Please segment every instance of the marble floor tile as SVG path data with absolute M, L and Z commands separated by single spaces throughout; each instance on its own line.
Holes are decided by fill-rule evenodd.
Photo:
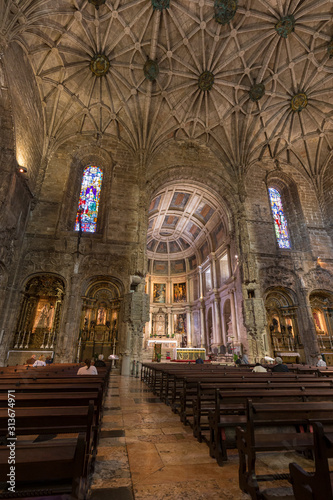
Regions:
M 216 461 L 209 456 L 208 448 L 205 443 L 199 443 L 195 440 L 191 441 L 179 441 L 175 443 L 164 443 L 156 444 L 156 448 L 162 460 L 164 465 L 178 465 L 191 464 L 208 463 L 215 464 Z
M 155 471 L 159 469 L 164 465 L 156 448 L 155 444 L 147 442 L 137 442 L 139 443 L 128 444 L 127 449 L 131 473 L 138 472 L 144 474 L 147 472 Z
M 195 481 L 170 484 L 171 483 L 145 486 L 134 486 L 134 490 L 135 500 L 173 500 L 177 499 L 186 500 L 216 500 L 220 499 L 227 500 L 244 500 L 250 498 L 246 495 L 244 496 L 240 491 L 237 496 L 229 496 L 225 490 L 221 490 L 220 486 L 213 480 L 209 480 L 207 481 Z

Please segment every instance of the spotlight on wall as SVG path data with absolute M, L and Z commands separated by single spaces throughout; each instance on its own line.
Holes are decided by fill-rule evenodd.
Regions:
M 20 166 L 19 164 L 18 168 L 18 172 L 21 173 L 27 173 L 27 168 L 23 166 Z
M 238 259 L 238 255 L 235 255 L 235 259 Z

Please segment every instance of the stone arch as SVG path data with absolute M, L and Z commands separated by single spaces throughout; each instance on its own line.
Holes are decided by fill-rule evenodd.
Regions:
M 147 200 L 152 199 L 157 192 L 164 187 L 172 184 L 185 182 L 189 184 L 207 191 L 216 199 L 218 204 L 222 207 L 226 215 L 228 224 L 228 231 L 234 231 L 234 225 L 232 221 L 238 205 L 235 188 L 230 182 L 222 176 L 218 177 L 211 172 L 206 172 L 204 183 L 202 179 L 202 172 L 199 167 L 191 166 L 173 165 L 172 167 L 168 167 L 157 173 L 151 178 L 147 178 L 146 189 L 146 194 Z
M 267 342 L 266 349 L 272 357 L 281 356 L 289 362 L 295 361 L 299 358 L 304 359 L 304 352 L 301 335 L 299 331 L 298 314 L 298 300 L 296 294 L 292 289 L 279 286 L 269 288 L 265 291 L 264 298 L 265 306 L 267 317 Z
M 309 298 L 314 323 L 318 342 L 319 349 L 325 353 L 325 359 L 328 365 L 333 365 L 333 355 L 327 352 L 332 350 L 333 346 L 333 292 L 323 289 L 316 289 L 311 291 Z
M 114 353 L 113 351 L 119 352 L 120 344 L 124 341 L 123 336 L 124 332 L 123 325 L 123 312 L 122 307 L 124 295 L 124 288 L 121 281 L 113 276 L 108 276 L 103 275 L 92 277 L 84 282 L 81 287 L 82 293 L 82 306 L 78 338 L 78 349 L 77 358 L 82 359 L 103 354 L 105 358 Z
M 307 274 L 304 275 L 303 279 L 306 287 L 311 294 L 315 289 L 321 290 L 325 290 L 333 292 L 333 275 L 327 270 L 322 268 L 319 263 L 318 263 L 315 269 L 310 270 Z
M 38 273 L 28 276 L 22 283 L 22 294 L 17 316 L 16 324 L 12 346 L 14 350 L 26 349 L 33 350 L 50 350 L 55 351 L 59 339 L 61 315 L 66 286 L 64 278 L 58 274 L 52 273 Z

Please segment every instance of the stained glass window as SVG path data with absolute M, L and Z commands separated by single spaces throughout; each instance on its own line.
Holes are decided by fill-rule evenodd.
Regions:
M 95 232 L 96 230 L 98 212 L 103 173 L 101 169 L 95 166 L 89 166 L 84 169 L 80 195 L 74 231 L 79 231 L 79 210 L 82 210 L 81 221 L 81 227 L 83 232 Z
M 274 225 L 277 241 L 280 249 L 281 248 L 287 249 L 291 248 L 288 231 L 287 224 L 287 220 L 284 212 L 280 193 L 277 189 L 273 188 L 269 188 L 269 194 L 271 206 L 272 211 L 274 220 Z

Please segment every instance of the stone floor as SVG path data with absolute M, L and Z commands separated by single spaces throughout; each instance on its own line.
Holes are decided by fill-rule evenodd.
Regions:
M 174 414 L 171 409 L 154 396 L 140 380 L 112 374 L 105 404 L 102 428 L 95 468 L 92 479 L 90 500 L 181 500 L 185 499 L 198 500 L 244 500 L 250 497 L 240 491 L 238 484 L 238 455 L 234 449 L 229 452 L 230 459 L 223 467 L 219 467 L 215 461 L 210 458 L 206 443 L 198 443 L 193 436 L 190 428 L 181 424 L 179 416 Z M 262 454 L 258 461 L 258 473 L 287 472 L 289 462 L 296 461 L 311 470 L 313 463 L 304 459 L 293 453 L 286 453 L 277 459 L 269 454 Z M 280 486 L 291 486 L 286 482 L 280 481 Z M 276 498 L 276 489 L 271 496 L 266 498 Z M 282 496 L 284 500 L 293 496 Z M 266 482 L 265 488 L 271 486 Z

